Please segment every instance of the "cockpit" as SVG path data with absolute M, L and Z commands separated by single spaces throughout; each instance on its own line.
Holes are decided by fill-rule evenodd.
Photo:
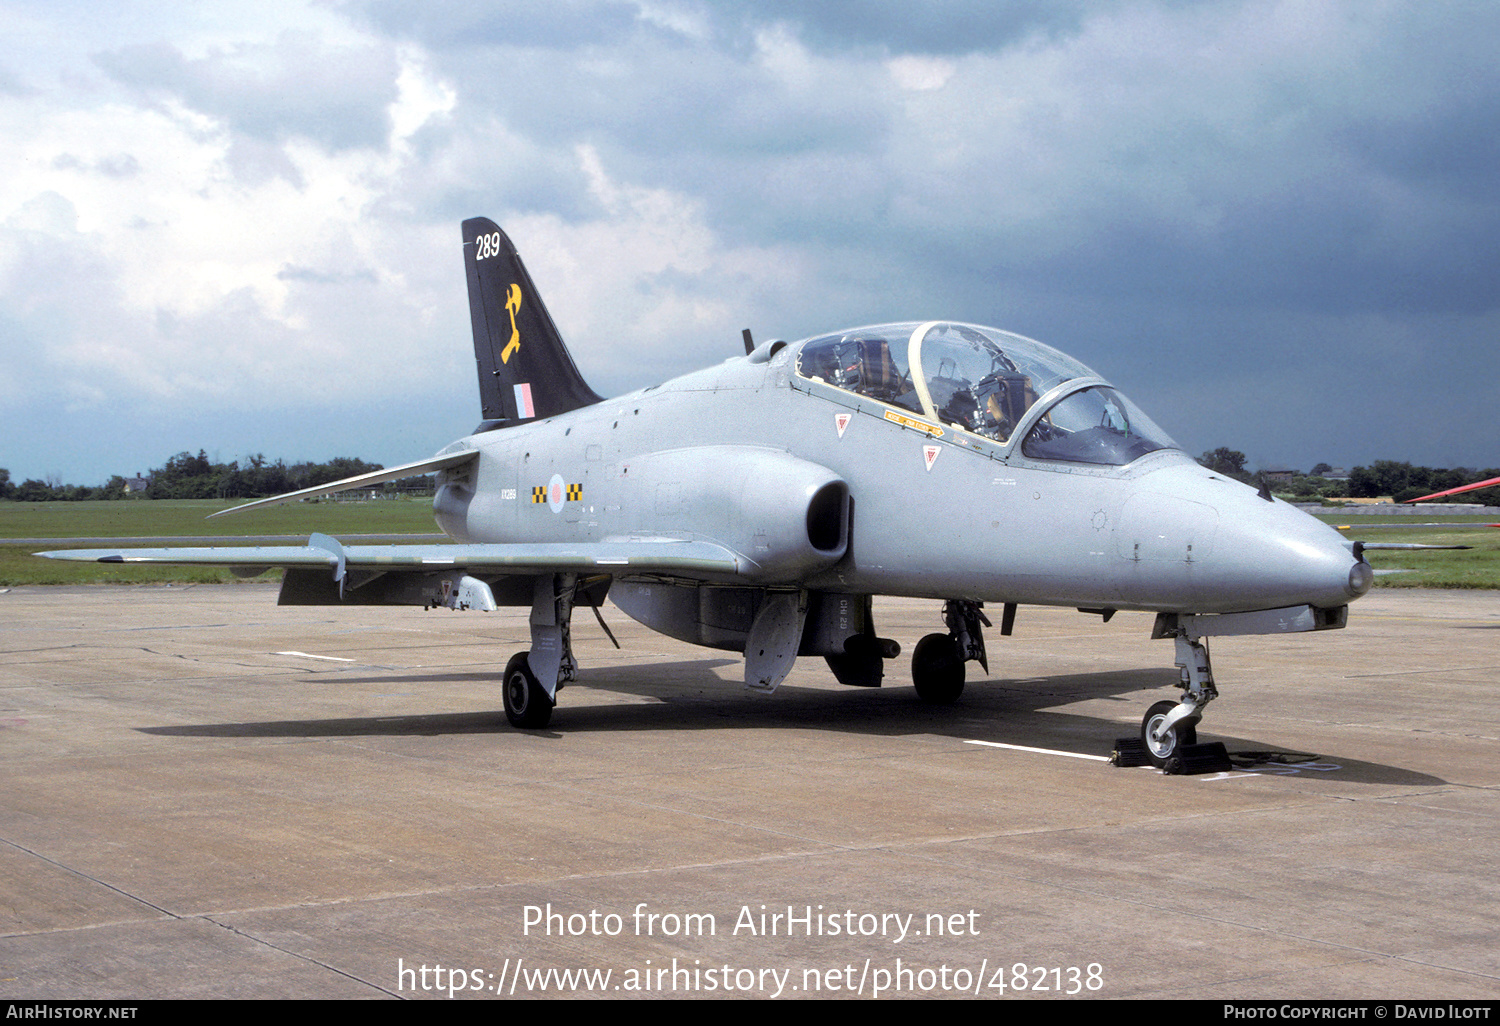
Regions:
M 801 345 L 797 358 L 797 376 L 830 387 L 829 397 L 865 398 L 902 412 L 886 416 L 919 428 L 928 425 L 958 429 L 961 438 L 979 438 L 1012 455 L 1020 436 L 1020 453 L 1032 459 L 1121 466 L 1155 450 L 1177 446 L 1131 402 L 1078 361 L 1042 343 L 993 328 L 948 322 L 925 322 L 871 326 L 809 339 Z

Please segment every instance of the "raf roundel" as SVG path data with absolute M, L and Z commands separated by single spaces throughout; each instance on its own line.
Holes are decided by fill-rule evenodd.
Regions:
M 560 475 L 554 474 L 550 480 L 547 489 L 547 501 L 553 513 L 560 512 L 565 502 L 566 486 L 564 480 Z

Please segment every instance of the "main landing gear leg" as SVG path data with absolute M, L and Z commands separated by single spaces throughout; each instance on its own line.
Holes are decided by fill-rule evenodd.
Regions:
M 1140 737 L 1153 764 L 1162 769 L 1182 745 L 1196 744 L 1196 727 L 1207 704 L 1218 696 L 1213 680 L 1209 652 L 1205 641 L 1194 629 L 1191 615 L 1177 618 L 1174 640 L 1176 648 L 1175 665 L 1179 666 L 1184 694 L 1179 702 L 1164 701 L 1153 704 L 1143 718 Z
M 964 688 L 965 678 L 964 663 L 975 660 L 988 672 L 982 627 L 993 626 L 983 612 L 981 603 L 967 600 L 948 600 L 944 607 L 944 619 L 949 629 L 949 634 L 930 634 L 919 641 L 913 653 L 912 676 L 919 698 L 930 704 L 950 704 L 958 699 Z
M 576 574 L 559 574 L 536 578 L 534 586 L 533 604 L 530 616 L 531 650 L 514 655 L 507 665 L 503 683 L 504 701 L 507 718 L 512 725 L 524 729 L 539 729 L 547 726 L 555 704 L 556 691 L 575 678 L 577 665 L 571 650 L 570 618 L 578 582 Z

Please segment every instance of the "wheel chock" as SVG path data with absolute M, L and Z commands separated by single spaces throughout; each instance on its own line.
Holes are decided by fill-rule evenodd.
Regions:
M 1117 739 L 1109 758 L 1112 765 L 1125 768 L 1149 765 L 1150 761 L 1147 750 L 1139 737 L 1134 736 Z
M 1191 775 L 1231 771 L 1232 766 L 1223 742 L 1206 743 L 1180 746 L 1167 763 L 1164 772 L 1171 775 Z

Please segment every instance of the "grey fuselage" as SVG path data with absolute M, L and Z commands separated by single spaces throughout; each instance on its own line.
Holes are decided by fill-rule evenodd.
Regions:
M 1157 450 L 1120 467 L 1026 458 L 1016 441 L 1058 395 L 1043 396 L 1006 446 L 952 427 L 940 432 L 888 405 L 801 377 L 795 369 L 796 345 L 776 344 L 666 383 L 546 419 L 468 436 L 444 451 L 479 450 L 480 459 L 466 473 L 440 475 L 434 513 L 441 528 L 459 542 L 592 542 L 638 538 L 676 538 L 719 542 L 750 558 L 777 546 L 777 530 L 799 531 L 800 507 L 779 508 L 783 496 L 817 487 L 821 470 L 847 484 L 846 536 L 836 559 L 796 558 L 769 569 L 756 584 L 821 591 L 1166 612 L 1223 613 L 1307 604 L 1324 609 L 1345 605 L 1364 590 L 1350 583 L 1354 554 L 1337 532 L 1297 509 L 1202 467 L 1178 449 Z M 1056 389 L 1060 395 L 1102 381 L 1094 377 Z

